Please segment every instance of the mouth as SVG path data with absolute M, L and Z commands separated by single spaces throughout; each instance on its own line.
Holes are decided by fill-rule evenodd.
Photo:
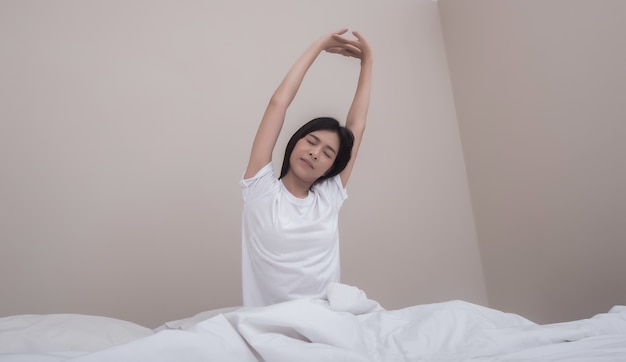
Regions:
M 310 163 L 312 162 L 303 158 L 300 159 L 308 166 L 312 169 L 314 169 L 314 167 L 312 163 Z

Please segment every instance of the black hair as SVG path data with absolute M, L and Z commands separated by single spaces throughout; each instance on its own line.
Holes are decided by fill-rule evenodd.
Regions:
M 283 163 L 279 179 L 286 175 L 290 168 L 290 160 L 291 154 L 297 142 L 304 137 L 312 132 L 319 130 L 327 130 L 336 132 L 339 137 L 339 148 L 333 164 L 329 170 L 322 176 L 315 181 L 313 185 L 319 182 L 337 175 L 344 170 L 351 158 L 351 153 L 354 142 L 354 135 L 349 129 L 341 125 L 338 120 L 330 117 L 318 117 L 306 123 L 295 132 L 290 139 L 286 147 Z

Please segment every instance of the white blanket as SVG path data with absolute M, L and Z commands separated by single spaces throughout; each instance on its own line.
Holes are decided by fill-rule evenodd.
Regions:
M 547 325 L 538 325 L 520 316 L 461 301 L 454 301 L 415 306 L 398 310 L 385 310 L 376 302 L 368 299 L 360 289 L 343 285 L 334 285 L 328 301 L 310 300 L 297 300 L 259 308 L 239 308 L 215 315 L 186 329 L 162 329 L 153 335 L 141 338 L 126 344 L 76 356 L 41 357 L 41 361 L 71 361 L 78 362 L 101 361 L 178 361 L 418 361 L 604 361 L 626 360 L 626 311 L 619 307 L 590 319 Z M 38 359 L 23 359 L 18 361 L 38 361 Z

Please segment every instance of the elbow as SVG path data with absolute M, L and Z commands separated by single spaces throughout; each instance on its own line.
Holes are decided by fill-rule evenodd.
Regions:
M 355 137 L 360 138 L 360 137 L 365 131 L 366 126 L 364 121 L 363 123 L 349 124 L 346 125 L 346 129 L 347 128 L 352 132 Z
M 290 104 L 290 99 L 287 98 L 276 94 L 271 97 L 271 98 L 268 105 L 268 108 L 273 108 L 278 109 L 282 108 L 287 109 Z
M 358 132 L 362 133 L 365 131 L 366 125 L 366 115 L 361 115 L 357 116 L 355 115 L 351 115 L 347 118 L 346 123 L 346 127 L 350 129 L 353 132 Z

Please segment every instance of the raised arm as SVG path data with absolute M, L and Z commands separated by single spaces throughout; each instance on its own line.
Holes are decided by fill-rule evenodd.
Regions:
M 373 59 L 371 49 L 368 43 L 359 32 L 352 32 L 357 40 L 349 40 L 344 38 L 339 35 L 334 35 L 335 38 L 342 38 L 341 41 L 351 45 L 359 50 L 353 54 L 343 54 L 355 57 L 360 59 L 361 63 L 360 73 L 355 94 L 346 119 L 346 127 L 351 130 L 354 135 L 354 143 L 351 158 L 345 169 L 340 174 L 343 186 L 346 187 L 354 166 L 365 128 L 370 99 L 372 76 Z
M 347 31 L 347 29 L 342 29 L 324 36 L 311 44 L 292 66 L 272 96 L 266 109 L 254 139 L 248 164 L 244 176 L 245 179 L 252 177 L 263 167 L 271 161 L 273 151 L 283 125 L 287 110 L 297 93 L 306 73 L 317 57 L 322 51 L 346 46 L 342 38 L 336 38 Z M 354 52 L 358 53 L 358 49 L 353 49 Z

